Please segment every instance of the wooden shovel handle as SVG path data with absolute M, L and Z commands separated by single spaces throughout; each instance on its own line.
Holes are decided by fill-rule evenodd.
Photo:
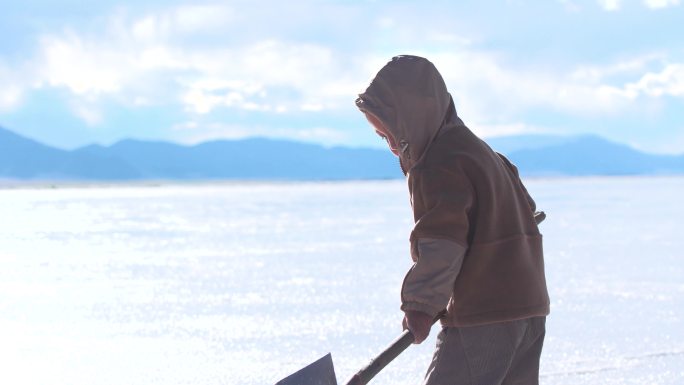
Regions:
M 381 353 L 375 358 L 365 367 L 360 370 L 348 381 L 346 385 L 365 385 L 381 371 L 386 366 L 414 342 L 414 335 L 407 329 Z M 432 322 L 433 325 L 446 314 L 446 309 L 436 315 Z

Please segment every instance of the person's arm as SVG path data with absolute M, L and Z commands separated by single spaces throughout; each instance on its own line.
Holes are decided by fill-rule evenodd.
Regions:
M 405 313 L 405 326 L 411 330 L 416 338 L 416 343 L 420 343 L 428 335 L 433 317 L 446 307 L 452 294 L 454 282 L 460 270 L 467 248 L 467 236 L 469 228 L 468 213 L 474 201 L 473 193 L 467 178 L 456 170 L 449 172 L 442 170 L 418 169 L 413 171 L 409 177 L 409 185 L 416 224 L 411 235 L 411 254 L 414 264 L 405 277 L 401 292 L 402 304 L 401 308 Z

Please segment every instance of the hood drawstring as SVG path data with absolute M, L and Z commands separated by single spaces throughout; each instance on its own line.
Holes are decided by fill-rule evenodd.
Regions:
M 399 144 L 400 144 L 400 148 L 401 154 L 406 156 L 406 158 L 410 160 L 411 158 L 410 152 L 408 151 L 409 149 L 409 143 L 405 140 L 401 140 Z

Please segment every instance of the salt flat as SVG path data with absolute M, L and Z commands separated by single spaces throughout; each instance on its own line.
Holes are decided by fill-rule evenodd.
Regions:
M 16 187 L 0 191 L 0 384 L 271 384 L 331 351 L 339 379 L 342 383 L 400 333 L 399 287 L 410 262 L 407 237 L 413 223 L 404 181 L 372 181 L 368 182 L 73 186 L 52 188 Z M 543 384 L 684 384 L 684 202 L 684 177 L 529 179 L 526 185 L 548 217 L 541 227 L 545 238 L 546 267 L 552 305 L 541 369 Z M 435 328 L 428 342 L 410 348 L 375 379 L 372 384 L 418 384 L 430 360 L 436 332 Z

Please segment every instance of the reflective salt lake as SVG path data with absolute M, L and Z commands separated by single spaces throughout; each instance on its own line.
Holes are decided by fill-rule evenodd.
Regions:
M 407 237 L 413 223 L 404 181 L 367 181 L 363 182 L 273 183 L 240 183 L 137 185 L 6 186 L 0 189 L 0 384 L 168 384 L 271 384 L 331 351 L 339 382 L 343 383 L 401 332 L 398 289 L 410 262 Z M 528 179 L 526 185 L 548 217 L 541 227 L 545 242 L 547 277 L 552 303 L 541 370 L 543 384 L 684 384 L 684 177 Z M 370 384 L 419 384 L 430 360 L 437 328 L 423 345 L 413 346 L 390 365 Z

